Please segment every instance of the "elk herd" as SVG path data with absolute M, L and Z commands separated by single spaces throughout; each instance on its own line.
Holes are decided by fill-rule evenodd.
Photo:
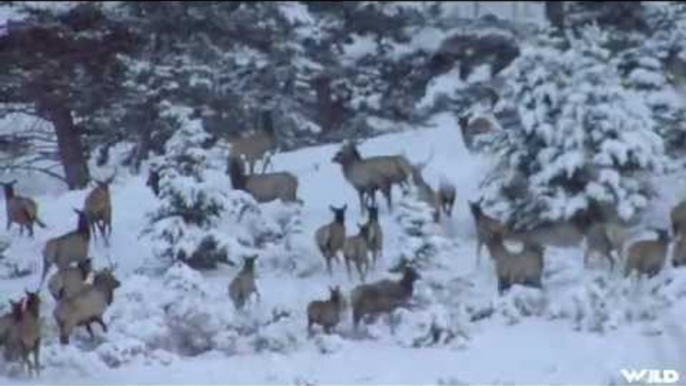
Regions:
M 423 172 L 433 156 L 433 150 L 426 161 L 414 164 L 403 154 L 362 158 L 356 141 L 346 141 L 336 152 L 330 162 L 340 165 L 342 177 L 356 192 L 361 216 L 367 218 L 352 231 L 346 227 L 347 203 L 338 208 L 330 204 L 331 220 L 313 231 L 312 244 L 323 258 L 329 277 L 333 276 L 334 264 L 344 262 L 349 281 L 360 280 L 347 298 L 339 286 L 329 286 L 329 299 L 309 301 L 306 308 L 307 329 L 311 334 L 315 326 L 321 326 L 325 333 L 331 333 L 341 321 L 344 310 L 351 306 L 353 326 L 356 330 L 364 318 L 387 314 L 404 305 L 412 296 L 415 282 L 422 277 L 411 264 L 403 265 L 397 280 L 383 279 L 367 284 L 367 277 L 383 257 L 384 231 L 380 221 L 376 193 L 382 192 L 389 212 L 393 211 L 393 187 L 407 194 L 413 186 L 417 199 L 429 207 L 434 222 L 440 222 L 441 214 L 451 217 L 457 196 L 456 186 L 444 179 L 435 187 L 424 179 Z M 98 232 L 108 246 L 112 230 L 112 206 L 110 191 L 114 176 L 98 182 L 86 197 L 82 209 L 74 209 L 78 219 L 75 228 L 47 241 L 43 249 L 43 266 L 39 288 L 17 301 L 10 299 L 10 312 L 0 317 L 0 344 L 5 346 L 5 360 L 22 360 L 30 371 L 39 372 L 40 332 L 40 292 L 53 265 L 57 270 L 48 281 L 48 290 L 56 302 L 53 314 L 62 344 L 67 344 L 75 327 L 83 327 L 93 336 L 92 324 L 98 324 L 105 333 L 108 328 L 102 317 L 114 300 L 114 292 L 121 285 L 114 275 L 115 266 L 94 271 L 88 248 Z M 656 229 L 657 239 L 637 241 L 627 246 L 629 229 L 618 222 L 596 221 L 582 225 L 569 222 L 549 223 L 530 230 L 515 230 L 483 210 L 481 201 L 468 203 L 476 231 L 476 267 L 480 266 L 482 248 L 486 247 L 492 260 L 498 293 L 502 294 L 515 284 L 542 288 L 546 246 L 579 246 L 585 240 L 584 264 L 597 254 L 607 259 L 612 271 L 619 259 L 624 259 L 624 276 L 634 271 L 653 277 L 664 267 L 670 242 L 675 241 L 672 260 L 675 267 L 686 265 L 686 200 L 671 211 L 671 234 L 665 229 Z M 226 173 L 233 189 L 245 191 L 259 204 L 279 200 L 285 203 L 303 205 L 298 196 L 298 178 L 290 172 L 266 172 L 272 158 L 266 154 L 275 148 L 275 136 L 271 124 L 268 129 L 232 142 Z M 36 203 L 32 199 L 16 195 L 13 181 L 3 184 L 6 202 L 7 230 L 15 223 L 32 238 L 35 224 L 46 227 L 40 219 Z M 261 296 L 255 278 L 258 255 L 243 256 L 243 267 L 228 284 L 228 295 L 237 310 L 242 310 L 253 294 L 258 300 Z M 468 133 L 480 134 L 489 130 L 485 122 L 460 117 L 459 123 L 465 142 L 472 143 Z M 160 192 L 160 168 L 151 168 L 147 184 L 157 197 Z M 515 251 L 506 244 L 511 240 L 521 243 L 520 251 Z M 255 173 L 255 163 L 263 160 L 262 173 Z
M 43 249 L 43 267 L 39 289 L 34 292 L 25 290 L 25 297 L 16 301 L 10 299 L 10 311 L 0 317 L 0 344 L 5 347 L 4 357 L 6 361 L 21 360 L 28 372 L 38 374 L 40 370 L 40 362 L 39 358 L 41 337 L 40 292 L 52 267 L 56 266 L 57 270 L 48 281 L 48 289 L 56 303 L 53 316 L 59 329 L 60 341 L 66 345 L 74 327 L 83 325 L 92 336 L 91 323 L 97 322 L 106 332 L 106 326 L 103 320 L 104 311 L 113 302 L 113 290 L 120 285 L 113 273 L 114 266 L 97 271 L 92 270 L 92 259 L 88 256 L 91 237 L 96 238 L 98 230 L 107 244 L 111 234 L 112 208 L 109 188 L 116 177 L 116 173 L 105 181 L 94 180 L 97 186 L 87 194 L 82 209 L 73 209 L 77 216 L 77 228 L 47 240 Z M 13 223 L 18 223 L 21 236 L 26 228 L 29 237 L 34 238 L 33 225 L 37 224 L 44 229 L 46 225 L 40 220 L 37 204 L 33 199 L 17 195 L 13 190 L 17 180 L 2 184 L 4 189 L 6 204 L 7 232 Z M 94 277 L 91 283 L 87 280 L 92 273 Z M 33 353 L 33 362 L 29 359 Z

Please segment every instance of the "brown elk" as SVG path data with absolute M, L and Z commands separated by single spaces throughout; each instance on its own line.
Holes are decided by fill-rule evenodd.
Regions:
M 17 223 L 20 228 L 20 236 L 26 227 L 30 237 L 34 236 L 33 226 L 34 222 L 42 228 L 46 227 L 44 223 L 38 218 L 38 207 L 36 203 L 33 199 L 16 195 L 14 185 L 18 182 L 14 180 L 7 183 L 1 183 L 4 190 L 6 201 L 7 229 L 9 231 L 11 227 L 12 223 Z
M 122 284 L 114 276 L 111 269 L 105 269 L 94 274 L 93 284 L 88 284 L 74 296 L 70 298 L 64 298 L 59 301 L 53 313 L 55 319 L 60 331 L 60 343 L 64 345 L 69 344 L 69 337 L 74 328 L 78 326 L 85 326 L 92 339 L 94 335 L 91 327 L 91 323 L 97 323 L 102 327 L 103 332 L 107 332 L 107 326 L 103 320 L 104 313 L 114 300 L 114 291 Z
M 116 176 L 116 173 L 106 180 L 102 181 L 94 179 L 97 185 L 87 196 L 84 203 L 84 208 L 93 236 L 96 236 L 95 228 L 97 224 L 98 229 L 105 240 L 108 240 L 112 230 L 112 207 L 110 190 L 110 186 Z
M 28 374 L 33 370 L 36 375 L 40 375 L 40 346 L 41 342 L 40 299 L 37 293 L 26 291 L 27 299 L 26 298 L 25 308 L 21 313 L 19 318 L 15 318 L 13 327 L 10 332 L 11 347 L 17 349 L 22 361 L 26 365 Z M 31 364 L 30 357 L 31 352 L 34 356 L 34 360 Z
M 316 300 L 309 303 L 307 307 L 308 328 L 308 332 L 312 334 L 312 328 L 315 324 L 322 326 L 325 333 L 330 334 L 340 321 L 342 312 L 345 306 L 345 301 L 339 287 L 330 287 L 330 298 L 324 301 L 320 300 Z
M 280 172 L 251 175 L 245 174 L 243 161 L 238 158 L 230 157 L 227 169 L 231 182 L 233 188 L 247 192 L 259 203 L 264 203 L 280 199 L 286 203 L 303 202 L 297 198 L 298 180 L 296 176 L 288 172 Z
M 340 208 L 336 208 L 330 205 L 331 210 L 334 214 L 334 220 L 330 223 L 322 226 L 315 231 L 315 241 L 322 255 L 325 259 L 329 275 L 332 275 L 332 266 L 331 261 L 336 258 L 339 252 L 342 252 L 344 243 L 346 236 L 345 217 L 345 213 L 347 209 L 347 204 Z
M 43 252 L 43 269 L 41 281 L 41 288 L 44 283 L 45 279 L 50 268 L 54 263 L 60 269 L 66 269 L 74 262 L 79 262 L 87 260 L 90 242 L 90 227 L 85 212 L 74 209 L 78 216 L 78 220 L 77 229 L 57 237 L 51 239 L 46 242 Z
M 237 139 L 231 142 L 231 157 L 244 158 L 248 165 L 250 175 L 254 174 L 255 165 L 258 160 L 264 160 L 262 173 L 266 172 L 267 168 L 271 162 L 271 157 L 266 155 L 269 151 L 275 149 L 276 143 L 276 137 L 274 128 L 271 120 L 271 116 L 267 114 L 268 119 L 264 126 L 264 129 L 255 132 L 245 137 Z
M 403 275 L 401 279 L 396 281 L 385 279 L 372 283 L 359 285 L 352 290 L 350 297 L 354 328 L 357 329 L 361 320 L 366 316 L 375 316 L 382 313 L 390 313 L 399 307 L 404 306 L 413 295 L 415 282 L 421 278 L 418 272 L 410 266 L 406 266 L 403 271 Z

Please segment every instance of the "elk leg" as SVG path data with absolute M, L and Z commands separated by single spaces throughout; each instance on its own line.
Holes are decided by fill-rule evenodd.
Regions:
M 611 271 L 614 271 L 615 262 L 611 255 L 611 251 L 610 253 L 609 251 L 605 253 L 606 258 L 608 259 L 610 263 L 610 267 Z
M 351 271 L 350 262 L 348 258 L 345 258 L 345 260 L 346 268 L 349 280 L 352 280 Z
M 498 291 L 501 296 L 510 286 L 510 282 L 509 284 L 508 280 L 502 278 L 498 278 Z
M 108 329 L 106 325 L 102 319 L 101 317 L 96 317 L 95 320 L 102 328 L 105 333 L 109 330 Z
M 95 339 L 95 336 L 93 332 L 90 323 L 92 322 L 89 322 L 85 324 L 85 326 L 89 334 L 91 339 Z
M 365 213 L 365 209 L 364 194 L 362 190 L 358 190 L 359 201 L 360 205 L 361 214 L 363 214 Z
M 389 211 L 392 211 L 392 190 L 390 186 L 385 188 L 384 188 L 382 192 L 386 198 Z
M 327 270 L 329 275 L 332 276 L 332 266 L 331 259 L 332 258 L 328 257 L 326 259 Z
M 41 366 L 40 365 L 40 361 L 39 356 L 40 358 L 40 351 L 41 341 L 42 340 L 38 339 L 35 344 L 34 353 L 34 360 L 35 368 L 37 373 L 40 377 L 40 370 Z
M 480 237 L 477 236 L 476 251 L 476 266 L 479 267 L 480 265 L 481 254 L 482 246 L 482 242 L 480 238 Z
M 365 275 L 362 268 L 362 262 L 358 262 L 360 261 L 356 262 L 356 267 L 359 274 L 360 278 L 363 283 L 365 282 Z

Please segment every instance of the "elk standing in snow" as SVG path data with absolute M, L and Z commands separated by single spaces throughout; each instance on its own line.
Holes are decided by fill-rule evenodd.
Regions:
M 16 195 L 14 185 L 18 182 L 15 180 L 7 183 L 0 183 L 3 187 L 5 195 L 6 203 L 7 229 L 9 232 L 12 223 L 17 223 L 20 228 L 20 235 L 22 234 L 25 227 L 30 237 L 34 237 L 33 224 L 37 224 L 42 228 L 46 227 L 44 223 L 38 218 L 38 207 L 36 203 L 33 199 Z
M 332 266 L 331 261 L 336 258 L 339 252 L 342 252 L 346 236 L 345 219 L 345 213 L 347 209 L 347 204 L 340 208 L 336 208 L 330 205 L 331 210 L 334 214 L 334 219 L 331 223 L 321 226 L 315 233 L 315 241 L 320 251 L 326 262 L 327 268 L 329 275 L 332 275 Z

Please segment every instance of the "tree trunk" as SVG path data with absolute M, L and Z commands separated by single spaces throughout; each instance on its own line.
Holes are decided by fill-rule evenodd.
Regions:
M 81 135 L 72 118 L 71 112 L 68 108 L 61 106 L 51 106 L 46 109 L 46 113 L 49 117 L 54 127 L 57 138 L 59 156 L 64 169 L 67 185 L 70 190 L 82 189 L 86 187 L 90 179 L 89 171 L 84 153 Z
M 545 1 L 545 11 L 546 17 L 549 22 L 551 26 L 560 31 L 564 30 L 564 17 L 565 19 L 564 11 L 564 7 L 565 3 L 561 1 Z
M 328 132 L 333 129 L 333 103 L 330 83 L 331 83 L 330 77 L 324 75 L 314 79 L 314 85 L 316 94 L 318 109 L 318 121 L 324 133 Z

